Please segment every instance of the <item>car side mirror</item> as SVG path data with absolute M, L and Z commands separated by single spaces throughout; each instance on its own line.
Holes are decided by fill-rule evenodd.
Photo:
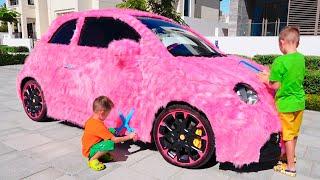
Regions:
M 111 42 L 108 47 L 109 52 L 113 55 L 121 59 L 132 58 L 132 57 L 140 54 L 140 44 L 137 42 L 132 40 L 126 39 L 122 39 L 124 40 L 116 40 Z

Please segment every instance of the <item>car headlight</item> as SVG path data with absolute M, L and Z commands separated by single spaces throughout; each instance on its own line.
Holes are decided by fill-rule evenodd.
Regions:
M 243 101 L 247 103 L 248 104 L 255 104 L 257 103 L 259 99 L 257 93 L 250 85 L 243 83 L 239 83 L 235 86 L 234 90 L 241 99 Z

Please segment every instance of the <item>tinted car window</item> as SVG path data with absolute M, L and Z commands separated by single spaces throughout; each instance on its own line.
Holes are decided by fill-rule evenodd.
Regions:
M 50 43 L 62 44 L 66 44 L 66 45 L 70 44 L 71 40 L 71 39 L 73 36 L 74 32 L 76 28 L 76 24 L 77 20 L 75 19 L 67 22 L 60 26 L 59 28 L 54 34 L 49 42 Z
M 122 21 L 111 18 L 103 17 L 98 18 L 94 17 L 89 17 L 85 19 L 85 22 L 81 32 L 80 39 L 78 44 L 82 46 L 106 47 L 107 47 L 111 41 L 115 40 L 126 39 L 130 39 L 138 42 L 141 38 L 139 34 L 130 26 Z
M 165 46 L 170 53 L 174 56 L 191 56 L 210 57 L 219 56 L 221 55 L 212 48 L 201 38 L 179 25 L 159 19 L 144 17 L 138 17 L 139 20 L 156 34 L 161 41 Z

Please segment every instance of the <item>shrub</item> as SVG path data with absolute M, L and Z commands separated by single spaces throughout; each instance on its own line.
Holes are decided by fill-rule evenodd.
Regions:
M 18 53 L 25 52 L 29 52 L 29 49 L 27 47 L 21 46 L 16 47 L 4 45 L 0 45 L 0 52 L 3 53 Z
M 311 70 L 319 70 L 320 68 L 320 56 L 305 56 L 305 59 L 306 69 Z M 281 55 L 255 55 L 252 59 L 257 62 L 264 65 L 268 65 L 272 64 L 274 59 L 280 56 Z
M 315 94 L 320 95 L 320 71 L 313 71 L 307 70 L 306 73 L 304 83 L 304 88 L 306 93 L 309 94 Z
M 310 70 L 320 70 L 320 56 L 307 56 L 305 57 L 306 63 L 306 68 Z
M 311 110 L 320 111 L 320 95 L 311 94 L 307 94 L 306 97 L 306 109 Z
M 24 64 L 24 62 L 27 56 L 26 54 L 14 54 L 0 53 L 0 66 L 10 65 L 19 64 Z

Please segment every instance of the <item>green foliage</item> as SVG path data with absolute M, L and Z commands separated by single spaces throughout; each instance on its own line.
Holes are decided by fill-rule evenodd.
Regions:
M 121 3 L 116 5 L 116 7 L 121 8 L 126 8 L 137 9 L 139 10 L 152 12 L 171 19 L 181 24 L 186 25 L 186 24 L 183 19 L 182 19 L 180 14 L 176 12 L 175 5 L 175 1 L 171 0 L 123 0 L 123 2 Z
M 306 64 L 307 69 L 312 70 L 320 70 L 320 56 L 305 56 Z
M 5 45 L 0 45 L 0 52 L 5 53 L 24 53 L 29 52 L 29 49 L 28 48 L 23 46 L 13 47 Z
M 0 25 L 0 32 L 8 32 L 8 28 L 7 23 L 1 22 Z
M 123 2 L 121 3 L 116 5 L 116 7 L 121 8 L 126 8 L 135 9 L 143 11 L 147 11 L 148 7 L 147 1 L 145 0 L 123 0 Z
M 311 110 L 320 111 L 320 95 L 311 94 L 307 94 L 306 97 L 306 109 Z
M 176 10 L 174 6 L 175 1 L 171 0 L 149 0 L 148 3 L 151 11 L 154 13 L 164 16 L 173 20 L 181 24 L 187 25 L 186 24 L 183 19 L 182 19 L 180 14 L 176 12 Z
M 14 54 L 0 53 L 0 66 L 10 65 L 19 64 L 24 64 L 25 60 L 27 56 L 26 54 Z
M 320 95 L 320 71 L 310 71 L 309 69 L 306 73 L 304 83 L 304 88 L 306 93 L 309 94 L 315 94 Z
M 309 70 L 320 70 L 320 56 L 305 56 L 306 69 L 307 68 Z M 255 55 L 252 59 L 259 63 L 265 65 L 269 65 L 273 63 L 274 59 L 280 56 L 281 55 Z
M 274 59 L 280 56 L 281 55 L 255 55 L 252 59 L 260 64 L 267 65 L 268 65 L 272 64 Z
M 12 22 L 17 22 L 17 18 L 20 14 L 17 12 L 13 10 L 8 9 L 4 6 L 3 5 L 0 9 L 0 21 L 5 22 L 14 23 Z

